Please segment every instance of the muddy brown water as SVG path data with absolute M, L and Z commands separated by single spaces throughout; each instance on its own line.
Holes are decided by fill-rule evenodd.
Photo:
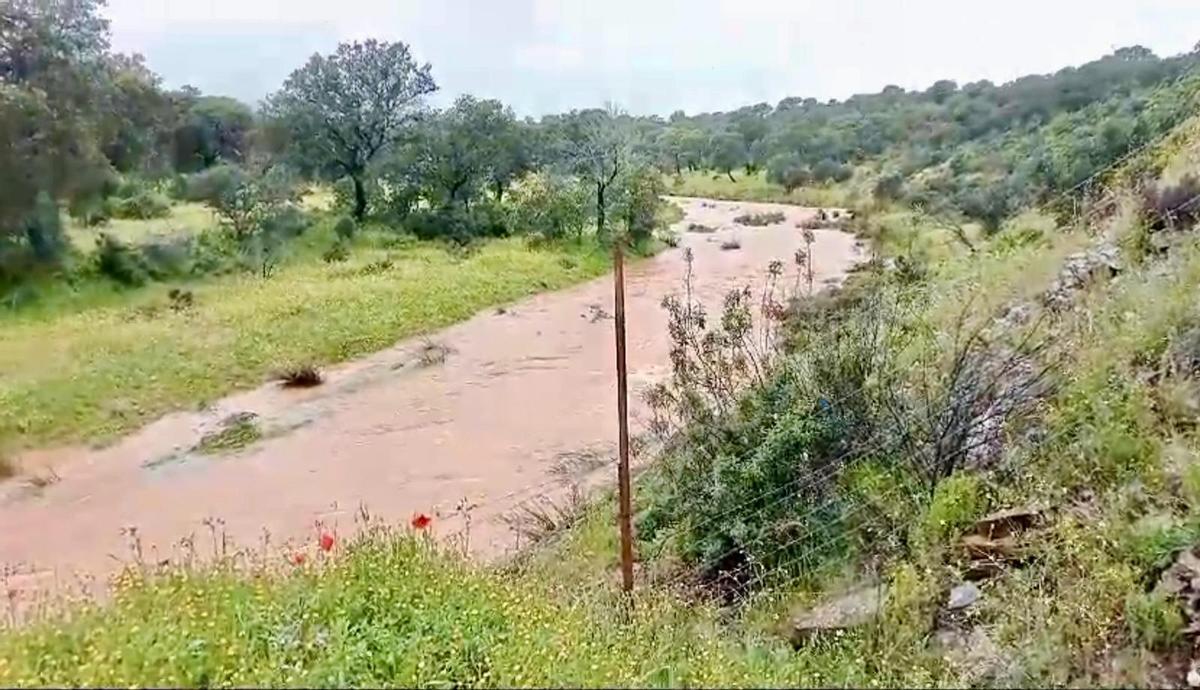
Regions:
M 181 556 L 183 539 L 203 543 L 217 534 L 240 546 L 290 543 L 310 549 L 317 522 L 344 535 L 353 529 L 360 506 L 384 521 L 407 521 L 416 511 L 431 514 L 437 534 L 463 533 L 466 515 L 455 507 L 470 505 L 469 549 L 481 558 L 497 557 L 520 545 L 506 515 L 552 492 L 562 478 L 605 481 L 610 473 L 616 435 L 611 275 L 566 290 L 534 296 L 501 309 L 489 309 L 458 325 L 327 370 L 325 384 L 308 390 L 285 390 L 273 384 L 230 396 L 201 411 L 172 414 L 103 449 L 64 448 L 28 453 L 22 464 L 53 468 L 56 481 L 38 488 L 17 479 L 0 484 L 0 563 L 5 563 L 9 589 L 38 589 L 79 576 L 109 576 L 131 557 L 131 545 L 140 544 L 146 562 Z M 796 225 L 815 211 L 791 206 L 677 198 L 686 218 L 678 224 L 681 246 L 627 267 L 627 305 L 632 433 L 645 429 L 646 411 L 638 393 L 668 373 L 668 344 L 661 298 L 682 288 L 685 246 L 693 249 L 696 296 L 713 306 L 729 288 L 761 284 L 769 261 L 780 259 L 787 265 L 804 242 Z M 266 438 L 239 452 L 215 458 L 188 451 L 228 415 L 243 412 L 256 413 Z M 839 280 L 858 259 L 860 249 L 852 235 L 819 229 L 813 251 L 816 284 Z M 787 216 L 783 223 L 757 229 L 734 225 L 736 214 L 779 210 Z M 446 348 L 444 362 L 419 362 L 429 343 Z M 686 232 L 690 222 L 717 228 L 713 233 Z M 732 237 L 741 242 L 738 251 L 720 249 Z

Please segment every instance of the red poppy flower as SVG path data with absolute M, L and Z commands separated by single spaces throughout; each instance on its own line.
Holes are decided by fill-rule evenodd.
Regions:
M 418 513 L 413 516 L 411 523 L 413 529 L 422 530 L 428 527 L 432 521 L 433 518 L 423 513 Z
M 333 535 L 327 532 L 323 532 L 320 536 L 319 541 L 319 545 L 322 551 L 328 552 L 331 551 L 334 546 L 335 542 Z
M 306 560 L 306 555 L 302 552 L 297 552 L 292 555 L 290 559 L 293 565 L 300 566 L 304 564 Z

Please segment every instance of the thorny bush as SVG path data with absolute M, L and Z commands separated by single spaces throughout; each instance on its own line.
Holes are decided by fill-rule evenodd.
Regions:
M 782 348 L 786 290 L 781 290 L 782 264 L 772 264 L 759 297 L 746 287 L 729 293 L 715 321 L 692 296 L 689 260 L 683 296 L 665 299 L 671 343 L 672 378 L 646 392 L 654 430 L 664 445 L 664 458 L 647 484 L 648 508 L 640 520 L 639 534 L 659 549 L 670 548 L 723 591 L 743 591 L 766 575 L 801 574 L 833 559 L 879 554 L 905 545 L 903 520 L 919 514 L 942 479 L 995 458 L 1011 425 L 1033 411 L 1035 401 L 1048 390 L 1043 341 L 1029 335 L 1005 340 L 960 321 L 933 343 L 920 321 L 920 291 L 883 281 L 866 294 L 834 302 L 843 311 L 798 338 L 788 332 L 788 352 Z

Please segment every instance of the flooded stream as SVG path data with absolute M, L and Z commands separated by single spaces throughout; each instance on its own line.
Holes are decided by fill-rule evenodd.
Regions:
M 327 370 L 325 384 L 308 390 L 285 390 L 273 385 L 230 396 L 201 411 L 172 414 L 103 449 L 73 448 L 36 452 L 36 463 L 52 465 L 58 481 L 39 488 L 9 482 L 0 488 L 0 559 L 23 574 L 10 577 L 10 587 L 39 587 L 81 572 L 103 577 L 129 558 L 133 533 L 147 561 L 156 562 L 179 554 L 180 540 L 194 534 L 198 545 L 218 531 L 241 546 L 311 540 L 315 522 L 348 535 L 361 505 L 384 520 L 405 521 L 417 511 L 433 515 L 435 532 L 444 536 L 463 527 L 455 506 L 472 505 L 469 549 L 483 558 L 499 556 L 517 546 L 517 538 L 502 516 L 565 476 L 605 478 L 610 470 L 616 435 L 611 275 L 562 291 L 538 295 L 501 309 L 490 309 L 448 329 Z M 687 216 L 679 225 L 681 246 L 627 268 L 628 353 L 633 434 L 644 429 L 646 414 L 639 392 L 669 371 L 663 296 L 682 287 L 684 247 L 693 249 L 696 295 L 714 305 L 728 288 L 761 284 L 767 264 L 776 258 L 788 264 L 803 242 L 797 223 L 813 213 L 809 208 L 677 198 Z M 205 456 L 188 450 L 228 415 L 245 412 L 256 414 L 265 437 L 239 453 Z M 813 265 L 817 285 L 841 277 L 858 258 L 855 238 L 835 231 L 817 231 Z M 734 226 L 733 217 L 744 212 L 784 211 L 786 222 L 762 228 Z M 713 233 L 686 232 L 690 222 L 717 228 Z M 723 251 L 720 244 L 736 236 L 741 249 Z

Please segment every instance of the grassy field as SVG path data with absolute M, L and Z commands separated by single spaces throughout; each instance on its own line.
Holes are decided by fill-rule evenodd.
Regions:
M 735 181 L 731 181 L 723 172 L 703 171 L 685 171 L 681 177 L 667 176 L 666 181 L 668 192 L 674 195 L 746 201 L 785 203 L 815 207 L 827 206 L 836 207 L 846 206 L 850 200 L 848 185 L 839 185 L 799 188 L 789 193 L 780 185 L 768 182 L 764 172 L 748 175 L 740 171 L 734 173 Z
M 530 250 L 521 239 L 494 241 L 468 253 L 450 251 L 438 245 L 407 242 L 395 235 L 365 233 L 347 261 L 329 264 L 304 254 L 333 242 L 325 227 L 306 236 L 297 256 L 268 280 L 245 274 L 209 279 L 191 286 L 196 303 L 188 309 L 173 310 L 164 284 L 124 293 L 105 284 L 94 286 L 98 294 L 62 296 L 63 304 L 0 314 L 0 447 L 19 447 L 58 442 L 101 441 L 126 432 L 171 410 L 195 406 L 241 388 L 259 384 L 278 367 L 296 362 L 333 363 L 382 349 L 400 339 L 457 322 L 486 307 L 511 301 L 536 292 L 555 289 L 604 273 L 608 256 L 592 244 L 566 244 Z
M 183 202 L 172 206 L 170 214 L 164 218 L 145 220 L 132 220 L 112 219 L 102 226 L 88 227 L 73 219 L 67 224 L 67 232 L 73 244 L 79 249 L 86 252 L 95 248 L 96 242 L 101 234 L 108 234 L 126 243 L 137 243 L 152 239 L 194 235 L 216 226 L 216 218 L 209 207 L 201 203 Z

